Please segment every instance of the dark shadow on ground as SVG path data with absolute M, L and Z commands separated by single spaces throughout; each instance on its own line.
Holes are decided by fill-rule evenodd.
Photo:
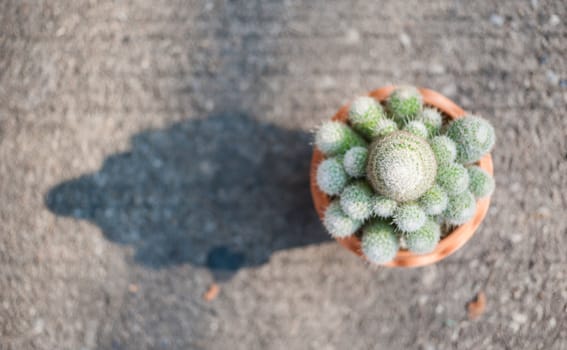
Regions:
M 46 205 L 54 214 L 92 221 L 100 227 L 109 240 L 135 248 L 135 261 L 147 267 L 158 268 L 187 263 L 209 267 L 218 279 L 229 277 L 240 268 L 265 264 L 274 251 L 323 242 L 329 239 L 323 231 L 313 208 L 309 192 L 310 135 L 303 131 L 287 130 L 256 121 L 243 114 L 230 113 L 175 124 L 164 130 L 145 131 L 133 137 L 130 151 L 108 157 L 99 171 L 60 184 L 50 190 L 46 197 Z

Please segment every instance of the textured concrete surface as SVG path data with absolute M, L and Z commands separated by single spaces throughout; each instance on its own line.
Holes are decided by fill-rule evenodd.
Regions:
M 0 349 L 567 349 L 567 129 L 567 2 L 542 0 L 470 1 L 305 1 L 34 1 L 4 0 L 0 6 Z M 467 109 L 489 118 L 497 128 L 498 145 L 493 154 L 498 187 L 486 221 L 465 248 L 435 266 L 411 270 L 370 268 L 328 239 L 312 208 L 307 185 L 311 130 L 351 97 L 386 84 L 407 82 L 441 91 Z M 467 319 L 466 305 L 481 289 L 487 295 L 487 311 L 476 321 Z M 222 287 L 219 296 L 209 303 L 201 297 L 214 280 Z

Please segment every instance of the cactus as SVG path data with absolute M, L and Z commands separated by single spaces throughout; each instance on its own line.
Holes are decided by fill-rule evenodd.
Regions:
M 470 164 L 477 161 L 494 146 L 494 130 L 485 119 L 471 115 L 447 123 L 440 111 L 433 108 L 423 106 L 422 97 L 418 90 L 412 87 L 401 87 L 394 90 L 385 102 L 385 107 L 371 97 L 358 97 L 351 104 L 348 114 L 348 123 L 334 122 L 324 123 L 315 135 L 315 144 L 327 157 L 319 164 L 316 174 L 316 182 L 321 191 L 332 197 L 331 202 L 324 214 L 323 224 L 334 238 L 343 238 L 356 234 L 361 237 L 361 249 L 369 261 L 381 264 L 393 260 L 400 247 L 416 254 L 425 254 L 434 250 L 442 234 L 441 228 L 464 224 L 472 218 L 476 211 L 476 199 L 491 195 L 495 186 L 493 177 L 476 165 Z
M 375 134 L 377 135 L 376 138 L 383 137 L 388 135 L 398 130 L 398 125 L 393 120 L 389 119 L 381 119 L 376 125 L 376 130 Z
M 421 121 L 426 127 L 428 129 L 429 135 L 435 135 L 439 134 L 443 121 L 442 115 L 437 109 L 431 108 L 424 108 L 418 116 L 417 120 Z
M 427 128 L 423 122 L 416 120 L 412 121 L 411 121 L 404 126 L 403 130 L 409 132 L 425 139 L 429 138 L 428 137 L 429 132 Z
M 329 195 L 336 195 L 341 192 L 347 183 L 348 177 L 343 167 L 342 162 L 340 157 L 335 157 L 333 158 L 329 158 L 321 162 L 317 168 L 316 181 L 320 189 L 325 193 Z
M 353 147 L 345 153 L 343 161 L 344 168 L 347 174 L 352 177 L 357 178 L 364 177 L 368 155 L 368 150 L 364 147 Z
M 453 196 L 449 196 L 447 208 L 443 214 L 445 219 L 449 224 L 456 225 L 460 225 L 465 223 L 469 221 L 474 215 L 476 211 L 476 203 L 474 195 L 470 191 L 466 191 L 461 193 Z
M 362 135 L 368 139 L 371 139 L 378 136 L 378 131 L 377 126 L 380 121 L 385 119 L 386 117 L 385 113 L 382 107 L 376 100 L 371 97 L 364 96 L 357 98 L 353 101 L 349 110 L 349 120 L 353 128 Z
M 372 143 L 370 147 L 367 168 L 367 177 L 375 191 L 387 197 L 400 202 L 415 200 L 431 187 L 435 179 L 437 166 L 434 154 L 427 142 L 421 138 L 405 131 L 397 131 Z
M 366 142 L 346 124 L 340 122 L 333 121 L 325 123 L 320 127 L 315 136 L 315 143 L 317 148 L 327 156 L 341 155 L 351 148 L 357 146 L 366 146 Z
M 361 244 L 361 250 L 368 260 L 374 263 L 383 264 L 393 260 L 399 249 L 398 239 L 392 226 L 385 222 L 380 220 L 373 220 L 366 225 L 363 229 Z
M 395 211 L 393 217 L 393 221 L 398 229 L 403 232 L 412 232 L 417 230 L 421 228 L 425 223 L 427 219 L 427 216 L 424 210 L 416 203 L 410 202 L 399 205 Z
M 430 253 L 434 250 L 438 243 L 440 239 L 441 233 L 441 229 L 439 224 L 429 218 L 424 225 L 420 229 L 413 232 L 404 233 L 403 236 L 407 249 L 415 253 L 422 254 Z
M 441 165 L 438 169 L 436 182 L 450 195 L 461 193 L 467 189 L 469 184 L 469 178 L 467 170 L 461 164 L 455 163 Z
M 472 166 L 467 169 L 469 176 L 469 189 L 473 194 L 476 198 L 480 198 L 485 197 L 491 195 L 495 187 L 495 185 L 493 177 L 480 167 L 476 166 Z
M 422 101 L 422 97 L 420 93 L 415 87 L 409 86 L 403 86 L 394 90 L 387 99 L 386 106 L 388 111 L 392 116 L 393 119 L 400 124 L 404 124 L 409 121 L 415 119 L 415 118 L 421 110 L 423 102 Z
M 342 210 L 340 205 L 339 200 L 335 200 L 331 202 L 325 211 L 323 221 L 325 227 L 332 237 L 337 238 L 342 238 L 350 236 L 356 232 L 362 225 L 362 221 L 357 220 L 353 219 L 345 214 Z
M 453 140 L 446 136 L 442 135 L 433 137 L 430 141 L 430 145 L 434 154 L 439 165 L 451 163 L 455 161 L 457 153 L 456 145 Z
M 495 142 L 495 135 L 493 127 L 484 119 L 477 116 L 470 115 L 454 120 L 449 126 L 446 133 L 456 143 L 457 149 L 457 162 L 465 164 L 474 163 L 491 150 Z
M 434 216 L 439 215 L 446 209 L 448 201 L 448 197 L 445 191 L 438 185 L 436 184 L 428 190 L 419 200 L 419 203 L 426 214 Z
M 362 221 L 368 218 L 372 213 L 372 198 L 373 192 L 369 185 L 363 181 L 357 181 L 345 187 L 340 196 L 340 204 L 343 212 L 353 219 Z
M 388 218 L 392 217 L 397 207 L 397 202 L 391 199 L 380 195 L 376 195 L 373 199 L 373 214 L 381 218 Z

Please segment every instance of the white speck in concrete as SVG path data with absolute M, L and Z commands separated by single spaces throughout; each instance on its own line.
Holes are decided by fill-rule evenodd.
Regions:
M 497 14 L 492 14 L 490 17 L 490 19 L 491 23 L 495 25 L 500 27 L 501 26 L 504 24 L 504 18 L 501 16 Z
M 360 40 L 360 35 L 359 31 L 354 28 L 350 28 L 347 32 L 345 37 L 345 41 L 350 44 L 355 44 L 359 42 Z
M 444 74 L 446 71 L 444 66 L 438 63 L 432 63 L 429 67 L 429 73 L 437 75 Z
M 44 326 L 45 323 L 44 323 L 43 319 L 36 319 L 33 326 L 33 333 L 36 334 L 40 334 L 43 332 Z
M 399 35 L 399 39 L 401 43 L 404 48 L 409 48 L 411 45 L 411 39 L 408 34 L 404 33 L 402 33 Z
M 551 70 L 547 70 L 546 73 L 546 77 L 549 82 L 554 85 L 557 85 L 559 82 L 559 77 L 555 72 Z
M 516 322 L 520 324 L 525 324 L 528 320 L 528 315 L 516 312 L 512 314 L 512 318 L 514 322 Z

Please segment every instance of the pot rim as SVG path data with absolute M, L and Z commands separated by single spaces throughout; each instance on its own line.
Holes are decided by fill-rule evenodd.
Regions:
M 389 267 L 415 267 L 428 265 L 442 260 L 462 247 L 473 235 L 486 216 L 490 203 L 490 195 L 477 200 L 477 208 L 474 216 L 470 221 L 456 228 L 439 242 L 435 250 L 427 254 L 416 254 L 406 250 L 400 250 L 394 259 L 388 263 L 379 265 Z M 462 108 L 446 97 L 435 91 L 424 88 L 419 88 L 424 104 L 436 108 L 452 119 L 463 117 L 466 113 Z M 327 207 L 330 203 L 330 197 L 319 189 L 316 183 L 316 171 L 319 164 L 326 157 L 314 146 L 310 170 L 310 187 L 315 208 L 321 220 Z M 360 245 L 360 239 L 355 235 L 344 238 L 336 238 L 337 242 L 347 249 L 364 259 Z M 385 100 L 396 87 L 391 85 L 371 91 L 368 95 L 381 102 Z M 493 168 L 492 157 L 489 153 L 479 160 L 477 165 L 493 176 Z M 332 119 L 337 121 L 346 122 L 350 104 L 348 103 L 339 109 Z

